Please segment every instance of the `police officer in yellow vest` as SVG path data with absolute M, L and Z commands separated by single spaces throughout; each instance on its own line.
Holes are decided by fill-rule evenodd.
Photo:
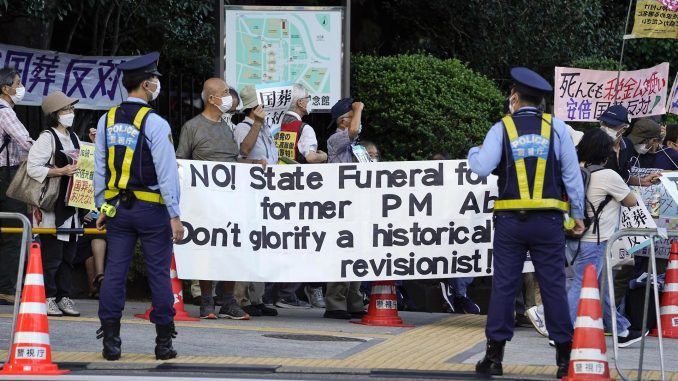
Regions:
M 94 183 L 96 204 L 102 210 L 96 226 L 107 229 L 108 250 L 104 278 L 100 292 L 99 317 L 101 324 L 98 338 L 103 337 L 103 358 L 116 361 L 121 355 L 120 322 L 125 302 L 125 287 L 128 269 L 133 256 L 137 239 L 141 241 L 152 297 L 153 310 L 149 318 L 156 326 L 156 341 L 155 354 L 157 359 L 168 359 L 176 357 L 177 353 L 172 346 L 172 338 L 176 335 L 173 319 L 175 312 L 173 306 L 174 298 L 170 281 L 170 269 L 173 243 L 183 237 L 183 227 L 180 220 L 178 172 L 170 125 L 150 107 L 148 102 L 156 99 L 160 91 L 160 74 L 157 70 L 158 52 L 148 54 L 118 65 L 123 74 L 122 82 L 129 95 L 126 101 L 111 109 L 98 121 Z
M 514 324 L 514 300 L 522 274 L 523 265 L 528 251 L 534 265 L 545 309 L 546 323 L 550 338 L 556 343 L 557 353 L 558 379 L 567 374 L 573 331 L 573 326 L 569 316 L 565 279 L 565 259 L 564 214 L 569 213 L 574 219 L 573 233 L 580 234 L 584 228 L 583 220 L 584 189 L 574 145 L 563 122 L 539 110 L 538 106 L 546 94 L 553 90 L 547 81 L 536 73 L 526 68 L 518 67 L 511 70 L 513 82 L 509 102 L 510 113 L 492 127 L 481 146 L 469 150 L 468 159 L 471 170 L 483 178 L 492 173 L 498 176 L 498 198 L 494 203 L 493 280 L 492 291 L 486 326 L 487 347 L 485 356 L 476 366 L 476 373 L 499 375 L 503 373 L 502 364 L 505 342 L 512 339 Z

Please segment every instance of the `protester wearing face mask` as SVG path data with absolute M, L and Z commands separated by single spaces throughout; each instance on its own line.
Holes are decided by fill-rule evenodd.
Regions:
M 211 78 L 205 81 L 201 95 L 204 106 L 203 112 L 186 122 L 182 127 L 176 155 L 178 159 L 226 162 L 238 162 L 239 148 L 235 140 L 233 130 L 223 118 L 230 113 L 237 107 L 237 96 L 232 95 L 226 83 L 221 78 Z M 218 317 L 239 320 L 249 320 L 250 316 L 236 302 L 234 295 L 235 281 L 217 282 L 221 292 L 223 304 L 218 313 L 215 313 L 215 302 L 212 296 L 213 282 L 209 280 L 200 280 L 200 317 L 204 319 L 214 319 Z
M 629 162 L 634 153 L 631 142 L 623 136 L 624 131 L 629 127 L 630 119 L 627 109 L 621 105 L 612 105 L 599 117 L 600 127 L 606 134 L 614 140 L 613 152 L 606 162 L 605 167 L 613 170 L 619 174 L 625 182 L 629 182 Z
M 48 129 L 43 131 L 29 152 L 27 170 L 28 176 L 40 182 L 45 182 L 47 177 L 61 177 L 58 197 L 53 211 L 48 211 L 34 207 L 33 214 L 34 226 L 45 228 L 82 228 L 82 216 L 86 216 L 87 212 L 68 206 L 65 201 L 70 177 L 75 173 L 76 167 L 64 152 L 79 150 L 80 142 L 77 136 L 71 129 L 75 116 L 73 107 L 79 100 L 67 97 L 63 92 L 55 91 L 43 99 L 42 108 L 47 120 Z M 80 316 L 70 298 L 73 264 L 77 247 L 77 234 L 40 234 L 47 312 L 48 316 Z
M 637 154 L 637 166 L 641 168 L 653 168 L 665 170 L 678 170 L 678 151 L 668 147 L 662 146 L 662 127 L 652 119 L 644 118 L 635 122 L 632 130 L 628 137 L 634 145 L 634 149 Z
M 20 80 L 19 72 L 12 68 L 1 68 L 0 73 L 0 212 L 25 213 L 27 208 L 25 203 L 6 196 L 6 191 L 20 164 L 25 160 L 29 150 L 34 142 L 30 137 L 27 130 L 17 117 L 13 109 L 16 103 L 20 102 L 25 93 L 25 89 Z M 0 284 L 0 304 L 13 304 L 17 277 L 17 272 L 21 241 L 21 236 L 17 234 L 0 234 Z M 3 226 L 14 227 L 21 227 L 20 222 L 13 220 L 3 220 Z
M 666 124 L 666 132 L 665 137 L 663 142 L 665 147 L 675 150 L 673 151 L 678 151 L 678 124 Z

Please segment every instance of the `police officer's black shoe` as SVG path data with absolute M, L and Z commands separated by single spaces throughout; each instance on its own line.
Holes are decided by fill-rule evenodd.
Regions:
M 556 343 L 556 362 L 558 367 L 557 374 L 557 378 L 560 379 L 568 375 L 568 371 L 570 359 L 572 341 L 564 343 Z
M 503 373 L 502 363 L 504 352 L 504 348 L 506 341 L 499 341 L 487 340 L 486 353 L 483 359 L 476 364 L 476 373 L 491 375 L 502 375 Z
M 103 338 L 103 345 L 102 356 L 107 360 L 112 361 L 119 360 L 121 356 L 120 321 L 114 320 L 109 321 L 102 321 L 101 326 L 97 331 L 97 339 Z
M 156 331 L 157 335 L 156 340 L 155 354 L 157 360 L 166 360 L 171 359 L 177 357 L 177 353 L 174 349 L 172 345 L 172 338 L 176 337 L 177 333 L 175 329 L 174 323 L 171 323 L 167 325 L 156 325 Z

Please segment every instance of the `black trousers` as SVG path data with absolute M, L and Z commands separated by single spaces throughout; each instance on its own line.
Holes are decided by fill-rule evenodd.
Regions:
M 70 297 L 72 282 L 73 261 L 75 257 L 77 249 L 77 236 L 71 235 L 69 242 L 58 240 L 55 235 L 41 234 L 40 237 L 45 290 L 47 299 L 54 296 L 58 302 L 62 297 Z

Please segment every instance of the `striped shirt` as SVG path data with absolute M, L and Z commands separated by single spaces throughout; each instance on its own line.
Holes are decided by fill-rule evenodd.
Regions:
M 8 102 L 0 98 L 0 106 L 0 145 L 1 147 L 7 135 L 11 138 L 10 142 L 0 154 L 0 167 L 6 167 L 9 152 L 9 166 L 16 166 L 26 160 L 29 150 L 34 142 L 31 138 L 27 130 L 17 117 L 15 112 Z

